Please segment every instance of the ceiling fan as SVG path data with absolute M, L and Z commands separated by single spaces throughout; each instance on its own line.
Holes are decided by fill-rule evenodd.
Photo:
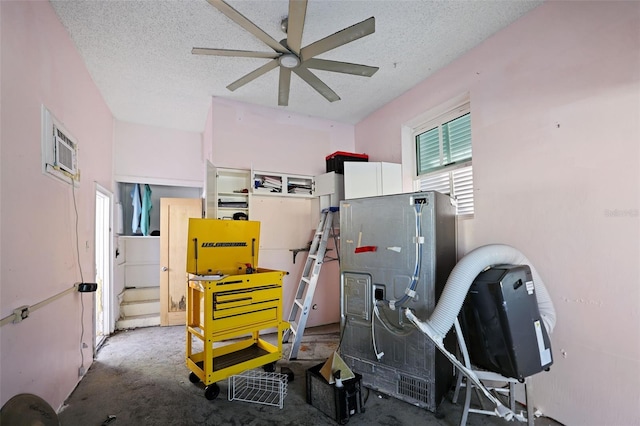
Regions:
M 307 0 L 289 0 L 289 16 L 282 21 L 282 27 L 288 38 L 278 42 L 236 10 L 222 0 L 206 0 L 213 6 L 243 28 L 255 36 L 275 51 L 273 52 L 259 52 L 238 50 L 203 48 L 192 48 L 192 54 L 240 57 L 265 58 L 272 60 L 227 86 L 231 92 L 237 89 L 279 66 L 278 106 L 288 106 L 291 77 L 291 72 L 296 74 L 330 102 L 339 101 L 340 97 L 314 74 L 309 70 L 314 69 L 370 77 L 379 69 L 378 67 L 321 59 L 316 56 L 375 32 L 375 17 L 369 18 L 304 47 L 301 44 L 307 6 Z

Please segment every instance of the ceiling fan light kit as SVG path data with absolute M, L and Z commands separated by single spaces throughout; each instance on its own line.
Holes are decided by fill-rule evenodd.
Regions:
M 273 69 L 279 67 L 278 105 L 287 107 L 289 98 L 291 71 L 297 75 L 330 102 L 340 100 L 339 96 L 308 69 L 314 69 L 366 77 L 370 77 L 377 71 L 378 67 L 315 58 L 316 56 L 371 34 L 375 32 L 375 18 L 372 17 L 315 42 L 305 47 L 301 47 L 307 4 L 307 0 L 289 0 L 289 16 L 281 21 L 281 27 L 288 37 L 280 42 L 273 38 L 236 10 L 222 0 L 206 0 L 214 7 L 274 50 L 274 52 L 256 52 L 240 50 L 201 48 L 192 48 L 192 54 L 222 56 L 262 58 L 271 59 L 270 61 L 227 86 L 229 90 L 234 91 Z
M 300 60 L 298 57 L 293 54 L 283 54 L 278 58 L 280 66 L 291 69 L 298 67 L 300 64 Z

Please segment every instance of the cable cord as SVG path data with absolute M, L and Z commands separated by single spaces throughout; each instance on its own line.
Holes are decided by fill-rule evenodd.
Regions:
M 411 334 L 413 331 L 414 327 L 407 328 L 405 327 L 396 327 L 386 316 L 385 312 L 380 310 L 374 300 L 374 315 L 380 322 L 387 331 L 397 336 L 405 336 Z
M 375 329 L 374 324 L 375 326 L 375 317 L 371 319 L 371 325 L 372 341 L 374 352 L 378 361 L 380 361 L 384 355 L 384 352 L 378 352 L 377 346 L 376 344 Z M 374 302 L 374 312 L 378 312 L 377 311 L 377 306 Z
M 381 301 L 373 300 L 373 308 L 374 318 L 372 318 L 372 337 L 374 349 L 377 358 L 380 359 L 376 346 L 373 321 L 377 318 L 383 326 L 388 332 L 397 336 L 404 336 L 408 335 L 413 331 L 413 327 L 409 328 L 395 326 L 378 307 L 377 303 L 380 302 L 394 310 L 397 306 L 401 306 L 411 298 L 408 293 L 414 292 L 417 285 L 421 269 L 422 253 L 421 247 L 422 241 L 422 224 L 421 220 L 422 214 L 423 204 L 416 204 L 414 208 L 415 218 L 415 260 L 412 280 L 406 292 L 401 299 L 396 301 L 382 300 Z
M 75 229 L 76 251 L 77 259 L 81 282 L 84 282 L 83 273 L 80 258 L 79 241 L 79 237 L 78 228 L 79 218 L 76 199 L 75 194 L 75 187 L 73 179 L 71 185 L 71 189 L 73 201 L 75 216 Z M 81 316 L 80 320 L 81 328 L 80 345 L 81 365 L 80 369 L 84 369 L 84 355 L 83 350 L 84 326 L 84 299 L 81 293 L 80 297 L 81 299 Z
M 414 204 L 415 224 L 415 260 L 413 274 L 410 285 L 404 295 L 398 300 L 384 300 L 385 304 L 389 305 L 393 310 L 397 307 L 402 307 L 408 300 L 414 298 L 413 294 L 417 286 L 421 270 L 422 254 L 421 244 L 423 244 L 422 229 L 422 222 L 421 220 L 422 216 L 423 204 Z

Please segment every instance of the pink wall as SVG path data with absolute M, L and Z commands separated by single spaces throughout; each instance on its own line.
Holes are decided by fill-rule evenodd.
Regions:
M 41 105 L 45 104 L 78 141 L 81 182 L 75 193 L 78 215 L 77 222 L 80 262 L 85 281 L 94 281 L 94 237 L 95 181 L 107 189 L 112 189 L 112 156 L 113 120 L 110 112 L 90 77 L 78 53 L 48 2 L 4 1 L 0 3 L 2 51 L 1 76 L 2 131 L 1 184 L 2 203 L 1 218 L 1 250 L 2 254 L 0 316 L 4 318 L 19 306 L 36 304 L 70 287 L 81 279 L 76 252 L 76 220 L 71 186 L 41 173 Z M 81 365 L 81 329 L 84 324 L 84 366 L 88 368 L 92 362 L 93 300 L 90 295 L 84 295 L 85 312 L 81 319 L 81 295 L 71 293 L 35 311 L 22 323 L 4 325 L 0 330 L 0 405 L 18 393 L 35 393 L 57 410 L 78 382 L 78 370 Z
M 374 160 L 395 161 L 402 159 L 401 127 L 429 109 L 468 91 L 471 98 L 476 217 L 460 222 L 459 242 L 462 253 L 487 243 L 508 243 L 520 249 L 536 266 L 548 287 L 558 314 L 557 328 L 552 336 L 554 363 L 550 372 L 534 376 L 534 405 L 545 414 L 567 424 L 594 425 L 612 424 L 621 425 L 640 424 L 637 407 L 640 400 L 640 279 L 639 268 L 640 122 L 640 2 L 547 2 L 396 100 L 356 125 L 356 151 L 367 151 Z
M 114 127 L 114 179 L 119 182 L 138 182 L 184 186 L 201 187 L 205 176 L 203 157 L 202 133 L 200 133 L 129 123 L 116 120 Z
M 308 175 L 316 175 L 326 172 L 326 156 L 336 151 L 352 151 L 354 146 L 354 126 L 321 119 L 292 114 L 282 110 L 261 107 L 215 98 L 212 105 L 213 132 L 212 137 L 213 148 L 211 161 L 215 165 L 221 167 L 249 169 L 253 166 L 255 170 Z

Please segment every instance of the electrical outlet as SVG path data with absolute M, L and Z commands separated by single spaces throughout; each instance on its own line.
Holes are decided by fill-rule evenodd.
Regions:
M 26 305 L 13 310 L 14 316 L 13 323 L 16 324 L 27 318 L 28 318 L 30 312 L 29 311 L 29 306 L 26 306 Z
M 85 375 L 86 373 L 86 368 L 83 366 L 81 366 L 78 371 L 78 376 L 81 377 Z

